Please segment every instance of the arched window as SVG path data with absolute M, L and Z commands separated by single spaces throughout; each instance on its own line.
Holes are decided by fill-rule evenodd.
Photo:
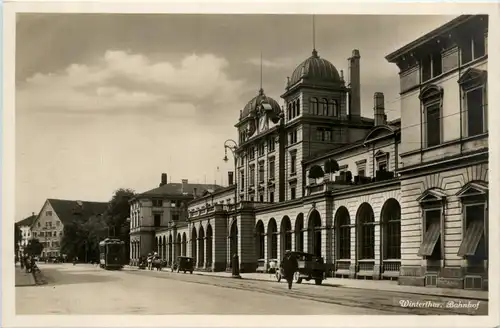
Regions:
M 441 87 L 434 85 L 429 85 L 424 88 L 419 96 L 424 109 L 424 125 L 422 128 L 424 133 L 426 147 L 438 146 L 442 141 L 442 110 L 443 90 Z
M 315 98 L 311 98 L 310 102 L 311 106 L 311 110 L 312 114 L 317 115 L 319 115 L 318 100 Z
M 287 116 L 288 120 L 292 119 L 292 105 L 290 102 L 288 105 Z
M 296 104 L 296 115 L 299 116 L 300 114 L 300 99 L 297 99 Z
M 335 254 L 337 259 L 350 260 L 351 257 L 350 252 L 350 236 L 351 234 L 350 219 L 348 211 L 343 205 L 337 211 L 335 218 L 335 231 L 336 249 Z
M 364 203 L 358 208 L 357 219 L 357 233 L 358 239 L 357 243 L 358 247 L 359 260 L 363 260 L 374 259 L 375 232 L 374 219 L 374 215 L 372 207 L 368 203 Z
M 328 103 L 327 99 L 323 98 L 322 100 L 321 98 L 320 107 L 321 115 L 328 116 Z
M 296 104 L 294 101 L 292 104 L 292 118 L 295 118 L 296 116 Z
M 329 111 L 329 115 L 333 116 L 334 117 L 338 117 L 338 105 L 337 100 L 333 100 L 335 99 L 329 101 L 331 102 L 328 103 Z
M 277 259 L 278 257 L 278 237 L 277 226 L 276 222 L 274 218 L 271 218 L 268 224 L 267 234 L 268 240 L 268 253 L 269 259 Z

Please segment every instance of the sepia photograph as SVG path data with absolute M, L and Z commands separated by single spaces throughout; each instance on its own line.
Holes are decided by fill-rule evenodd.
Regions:
M 5 264 L 15 269 L 12 276 L 15 315 L 245 315 L 444 316 L 488 316 L 491 287 L 489 249 L 498 232 L 491 233 L 489 199 L 489 116 L 488 32 L 492 30 L 489 13 L 458 14 L 443 12 L 439 15 L 207 13 L 15 12 L 14 108 L 15 164 L 12 219 L 5 226 L 14 227 L 14 249 L 3 252 Z

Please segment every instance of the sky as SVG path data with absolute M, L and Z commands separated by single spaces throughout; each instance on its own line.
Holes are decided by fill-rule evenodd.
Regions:
M 260 57 L 262 52 L 262 81 L 266 95 L 282 103 L 280 96 L 284 91 L 286 79 L 301 62 L 309 57 L 313 48 L 312 15 L 80 14 L 25 14 L 17 14 L 16 40 L 16 221 L 38 212 L 47 198 L 99 201 L 108 201 L 117 188 L 130 188 L 140 193 L 157 187 L 162 173 L 167 173 L 169 182 L 178 182 L 187 178 L 189 182 L 227 184 L 227 171 L 233 170 L 233 162 L 224 163 L 224 140 L 238 137 L 235 127 L 240 111 L 260 88 Z M 388 120 L 399 118 L 399 83 L 397 67 L 383 59 L 386 55 L 450 20 L 454 16 L 315 15 L 314 44 L 320 56 L 330 61 L 347 76 L 348 70 L 347 60 L 353 49 L 359 49 L 361 57 L 361 99 L 363 116 L 373 117 L 373 93 L 384 92 Z

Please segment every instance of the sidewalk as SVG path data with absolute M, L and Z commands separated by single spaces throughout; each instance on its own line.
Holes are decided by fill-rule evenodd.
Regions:
M 21 269 L 20 266 L 16 265 L 15 268 L 15 285 L 16 287 L 23 286 L 32 286 L 36 285 L 36 283 L 32 273 L 27 273 L 26 274 L 25 269 Z
M 352 279 L 328 278 L 321 284 L 332 286 L 347 288 L 353 288 L 405 293 L 412 294 L 419 294 L 433 296 L 437 296 L 457 298 L 471 299 L 488 301 L 488 291 L 478 291 L 458 289 L 410 286 L 404 286 L 398 285 L 396 281 L 380 280 L 364 280 Z M 264 273 L 242 273 L 241 277 L 245 279 L 267 281 L 276 281 L 274 274 Z M 210 272 L 194 271 L 193 274 L 223 277 L 230 278 L 232 273 L 228 272 Z M 302 284 L 315 284 L 312 280 L 308 282 L 303 280 Z

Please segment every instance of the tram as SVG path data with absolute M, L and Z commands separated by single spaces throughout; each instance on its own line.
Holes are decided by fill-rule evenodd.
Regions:
M 107 270 L 110 269 L 119 270 L 123 268 L 125 261 L 125 243 L 118 239 L 113 239 L 107 238 L 99 243 L 100 261 L 100 267 Z

